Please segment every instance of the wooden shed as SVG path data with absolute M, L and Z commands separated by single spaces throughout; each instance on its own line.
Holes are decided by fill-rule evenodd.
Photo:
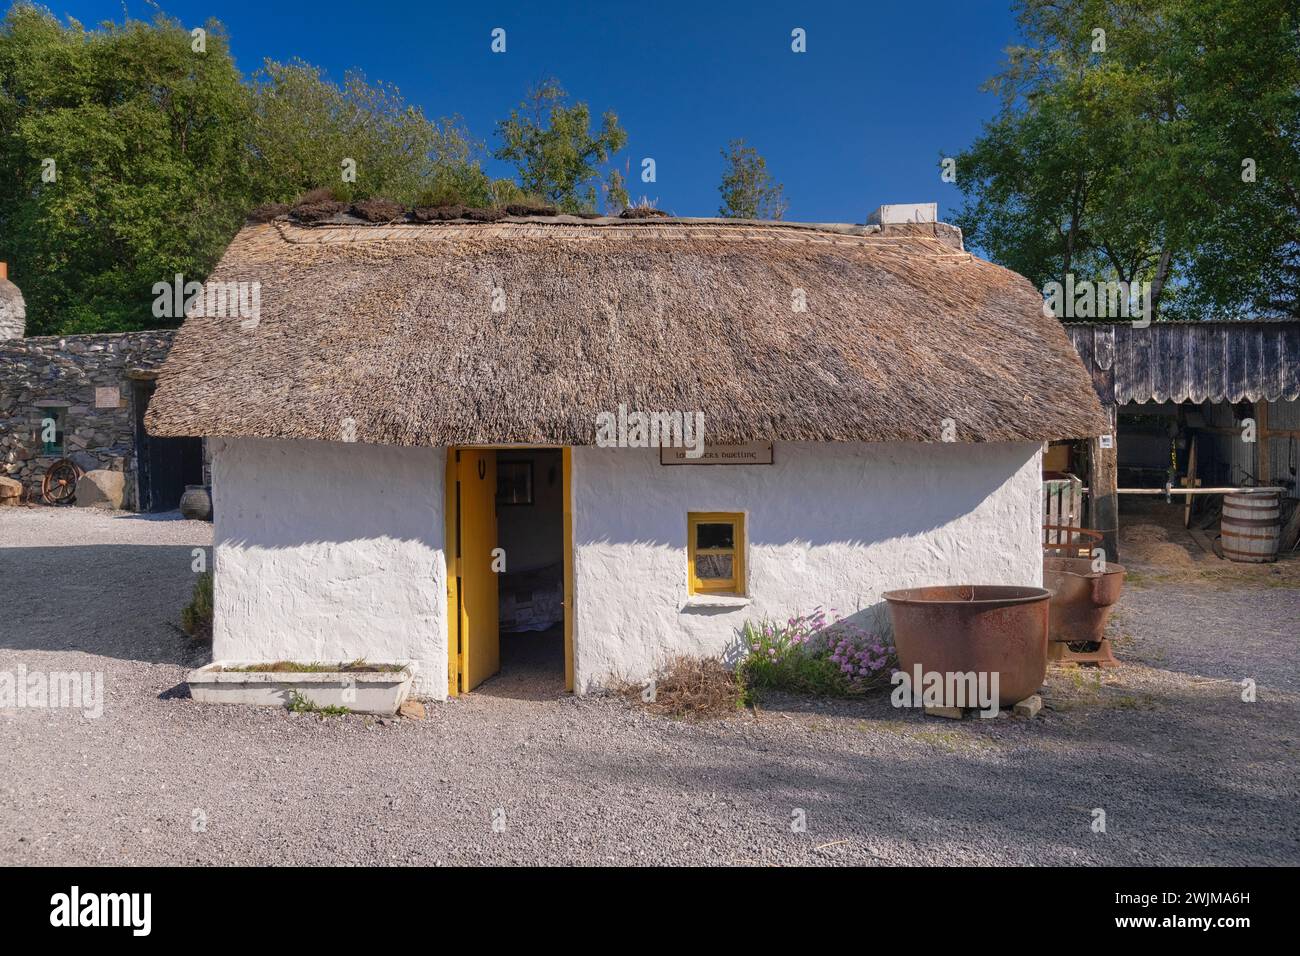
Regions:
M 1131 323 L 1071 323 L 1067 330 L 1111 422 L 1112 439 L 1096 438 L 1089 443 L 1090 524 L 1104 533 L 1104 545 L 1109 555 L 1118 555 L 1118 489 L 1127 485 L 1148 486 L 1186 481 L 1208 485 L 1280 486 L 1297 495 L 1296 462 L 1300 441 L 1300 320 L 1158 322 L 1142 328 Z

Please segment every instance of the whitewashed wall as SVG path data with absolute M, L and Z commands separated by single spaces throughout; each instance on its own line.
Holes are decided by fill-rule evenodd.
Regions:
M 213 471 L 215 572 L 214 660 L 267 661 L 414 660 L 418 693 L 439 698 L 447 696 L 446 564 L 444 558 L 444 451 L 348 443 L 213 439 Z
M 745 619 L 782 618 L 820 605 L 863 620 L 883 610 L 880 593 L 893 588 L 948 583 L 1040 585 L 1042 580 L 1040 444 L 781 444 L 772 466 L 660 466 L 657 450 L 576 448 L 573 453 L 576 616 L 575 685 L 582 692 L 615 678 L 642 680 L 673 654 L 728 654 Z M 738 607 L 690 607 L 686 543 L 687 511 L 746 512 L 749 603 Z
M 1038 443 L 1006 444 L 777 444 L 773 466 L 660 466 L 657 450 L 580 448 L 573 452 L 576 617 L 575 676 L 580 693 L 615 678 L 642 679 L 675 653 L 729 654 L 745 619 L 780 618 L 821 605 L 866 620 L 881 611 L 880 592 L 892 588 L 944 583 L 1041 584 L 1041 487 Z M 446 697 L 446 574 L 443 502 L 444 451 L 340 443 L 212 440 L 216 555 L 214 660 L 414 660 L 419 694 Z M 701 606 L 687 594 L 686 521 L 687 511 L 742 511 L 747 517 L 748 601 L 738 605 Z

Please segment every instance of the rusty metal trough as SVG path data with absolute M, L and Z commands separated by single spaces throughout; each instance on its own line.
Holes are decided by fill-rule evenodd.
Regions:
M 1051 591 L 1049 635 L 1051 659 L 1112 666 L 1116 664 L 1105 636 L 1107 621 L 1121 593 L 1126 572 L 1124 566 L 1106 562 L 1103 572 L 1095 570 L 1091 558 L 1044 557 L 1044 586 Z M 1071 650 L 1068 644 L 1096 644 L 1097 648 L 1088 650 Z
M 998 673 L 1000 705 L 1008 707 L 1037 693 L 1046 675 L 1050 591 L 1035 587 L 980 585 L 955 585 L 912 588 L 885 592 L 883 596 L 889 606 L 900 667 L 911 674 L 918 663 L 923 672 L 948 673 Z

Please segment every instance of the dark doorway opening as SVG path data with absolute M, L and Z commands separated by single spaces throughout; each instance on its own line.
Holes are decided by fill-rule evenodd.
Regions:
M 498 575 L 500 654 L 501 672 L 491 683 L 493 692 L 522 697 L 552 697 L 565 691 L 564 632 L 564 588 L 563 461 L 560 449 L 503 449 L 497 451 L 497 544 L 505 556 L 506 570 Z
M 144 426 L 145 413 L 157 383 L 152 380 L 136 380 L 133 391 L 135 418 L 135 446 L 137 462 L 137 507 L 140 512 L 162 512 L 176 509 L 187 485 L 203 484 L 202 438 L 194 437 L 156 437 L 148 435 Z

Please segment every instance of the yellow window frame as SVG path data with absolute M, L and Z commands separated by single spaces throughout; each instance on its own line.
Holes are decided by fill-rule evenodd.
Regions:
M 743 513 L 703 512 L 688 512 L 688 560 L 689 594 L 726 594 L 743 595 L 745 591 L 745 517 Z M 696 556 L 709 554 L 732 555 L 732 577 L 728 579 L 699 579 L 696 573 Z M 732 548 L 697 549 L 697 528 L 703 524 L 732 524 Z

